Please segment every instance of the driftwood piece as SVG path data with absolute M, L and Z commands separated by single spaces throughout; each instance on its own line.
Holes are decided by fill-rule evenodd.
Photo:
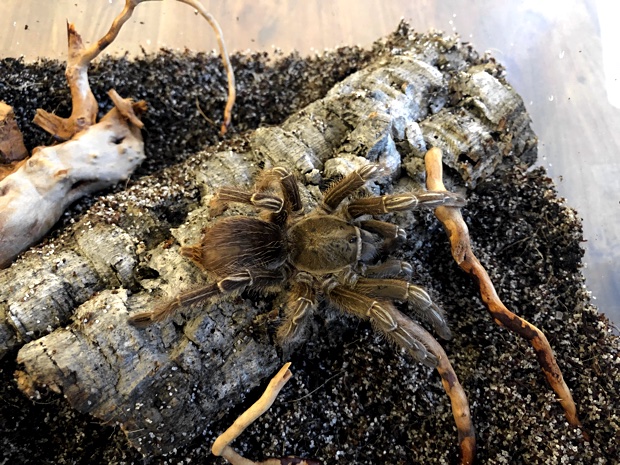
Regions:
M 318 188 L 332 177 L 352 171 L 360 157 L 381 162 L 391 169 L 392 181 L 376 187 L 387 191 L 419 184 L 424 172 L 422 155 L 429 143 L 443 147 L 448 165 L 454 167 L 447 185 L 473 185 L 503 163 L 505 157 L 531 159 L 536 139 L 527 123 L 527 114 L 517 95 L 502 81 L 496 68 L 481 69 L 465 49 L 436 35 L 408 50 L 397 50 L 336 86 L 325 98 L 296 113 L 279 127 L 260 129 L 252 134 L 247 152 L 213 151 L 198 154 L 182 166 L 145 180 L 129 192 L 116 194 L 108 202 L 118 208 L 120 218 L 97 221 L 97 214 L 88 215 L 67 234 L 79 238 L 56 248 L 51 259 L 34 249 L 8 270 L 0 272 L 0 315 L 7 315 L 0 327 L 0 349 L 5 353 L 32 339 L 18 353 L 20 386 L 32 397 L 42 385 L 63 393 L 73 407 L 107 422 L 118 422 L 132 444 L 146 454 L 163 453 L 186 442 L 222 415 L 224 409 L 241 401 L 247 392 L 273 373 L 282 361 L 265 327 L 255 319 L 271 309 L 267 300 L 246 296 L 201 309 L 187 310 L 185 325 L 182 318 L 144 331 L 126 325 L 127 315 L 152 306 L 156 300 L 206 280 L 199 270 L 178 254 L 179 245 L 197 242 L 202 228 L 209 224 L 206 206 L 217 188 L 226 185 L 250 185 L 260 165 L 284 165 L 300 173 L 306 188 L 301 192 L 308 200 L 318 197 Z M 35 288 L 47 294 L 55 282 L 67 279 L 56 276 L 51 262 L 60 257 L 74 256 L 83 265 L 72 278 L 78 288 L 82 279 L 87 283 L 78 299 L 63 302 L 50 322 L 48 308 Z M 440 114 L 465 115 L 472 124 L 450 127 L 449 135 L 464 143 L 454 145 L 450 136 L 424 129 L 426 122 Z M 497 117 L 489 119 L 478 102 L 501 101 L 509 99 Z M 182 212 L 195 207 L 178 226 L 172 229 L 165 212 L 173 209 Z M 456 81 L 467 81 L 467 76 L 474 84 L 462 91 L 455 103 L 450 101 Z M 477 86 L 475 82 L 489 82 L 477 73 L 488 73 L 492 86 Z M 497 97 L 484 94 L 491 89 L 501 89 Z M 417 231 L 421 241 L 429 232 Z M 33 270 L 30 264 L 48 263 Z M 197 205 L 195 192 L 202 198 Z
M 0 268 L 8 266 L 17 255 L 46 234 L 58 220 L 68 206 L 84 195 L 128 179 L 145 157 L 139 117 L 147 108 L 144 102 L 123 101 L 113 89 L 109 93 L 116 106 L 97 124 L 98 104 L 91 90 L 88 78 L 89 65 L 114 39 L 135 8 L 143 0 L 127 0 L 125 7 L 108 32 L 97 42 L 87 48 L 73 24 L 67 23 L 68 43 L 68 55 L 65 74 L 71 93 L 73 108 L 70 117 L 63 118 L 39 108 L 34 119 L 35 123 L 58 139 L 67 142 L 54 146 L 35 149 L 31 157 L 0 182 Z
M 27 157 L 28 153 L 24 145 L 22 134 L 17 125 L 12 107 L 8 105 L 4 102 L 0 100 L 0 180 L 4 177 L 3 172 L 9 171 L 5 166 L 21 160 Z
M 100 121 L 82 132 L 78 138 L 59 145 L 39 149 L 11 175 L 0 181 L 0 259 L 0 268 L 7 266 L 17 254 L 42 237 L 57 221 L 68 206 L 84 195 L 127 179 L 145 157 L 142 137 L 139 129 L 121 115 L 118 109 L 114 109 Z M 144 110 L 142 104 L 136 104 L 136 109 Z
M 137 5 L 147 0 L 126 0 L 124 7 L 103 37 L 87 48 L 73 24 L 67 23 L 68 55 L 65 74 L 70 91 L 73 108 L 70 116 L 65 118 L 41 109 L 37 110 L 34 122 L 58 140 L 68 142 L 55 146 L 35 149 L 31 158 L 25 163 L 13 163 L 7 168 L 0 167 L 0 269 L 8 266 L 17 255 L 46 234 L 57 221 L 68 206 L 84 195 L 128 179 L 145 157 L 143 140 L 139 131 L 143 125 L 138 116 L 146 110 L 145 102 L 133 103 L 129 100 L 123 100 L 113 89 L 108 92 L 116 108 L 96 124 L 99 105 L 89 85 L 88 70 L 91 63 L 118 35 L 123 25 L 128 21 Z M 228 75 L 229 93 L 222 129 L 224 133 L 231 120 L 231 111 L 235 100 L 234 77 L 219 25 L 197 0 L 179 0 L 199 10 L 215 31 Z M 7 122 L 0 132 L 0 163 L 6 158 L 12 162 L 23 157 L 14 130 L 10 124 L 10 112 L 3 103 L 0 107 L 0 119 L 5 112 Z

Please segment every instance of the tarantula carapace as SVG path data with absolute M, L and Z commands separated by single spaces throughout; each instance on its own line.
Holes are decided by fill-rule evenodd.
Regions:
M 462 456 L 472 455 L 473 432 L 466 398 L 442 348 L 426 330 L 396 308 L 392 301 L 408 302 L 424 320 L 428 321 L 442 338 L 450 338 L 450 333 L 442 311 L 432 300 L 424 289 L 409 282 L 413 268 L 406 262 L 388 258 L 378 262 L 405 240 L 405 231 L 395 224 L 371 218 L 393 212 L 411 210 L 419 207 L 464 206 L 465 198 L 446 191 L 397 194 L 349 199 L 368 182 L 381 176 L 383 170 L 379 165 L 367 164 L 335 183 L 325 192 L 322 202 L 308 214 L 303 214 L 303 205 L 294 175 L 280 167 L 264 171 L 252 192 L 228 187 L 221 189 L 211 202 L 211 213 L 217 215 L 232 201 L 255 206 L 262 212 L 261 217 L 231 216 L 218 220 L 205 233 L 201 243 L 181 249 L 182 254 L 193 260 L 197 265 L 217 278 L 215 283 L 185 292 L 149 311 L 131 316 L 130 320 L 134 325 L 141 326 L 166 319 L 181 307 L 216 299 L 248 289 L 270 292 L 286 292 L 286 299 L 283 320 L 278 330 L 278 339 L 283 343 L 295 337 L 321 299 L 346 313 L 372 322 L 374 327 L 421 362 L 438 370 L 452 403 L 454 415 L 461 440 Z
M 389 259 L 379 264 L 373 263 L 381 252 L 389 252 L 406 239 L 404 230 L 391 223 L 372 219 L 357 220 L 357 218 L 413 209 L 418 207 L 461 206 L 466 202 L 461 196 L 448 192 L 409 193 L 362 198 L 344 202 L 368 181 L 379 177 L 382 171 L 378 165 L 368 164 L 335 183 L 325 194 L 322 202 L 310 214 L 302 215 L 303 208 L 295 177 L 285 169 L 279 167 L 263 172 L 254 192 L 228 188 L 221 189 L 211 204 L 212 213 L 220 212 L 230 201 L 253 205 L 268 213 L 265 217 L 234 216 L 221 219 L 206 231 L 201 243 L 180 250 L 203 269 L 217 277 L 217 282 L 182 294 L 149 312 L 134 315 L 129 319 L 133 324 L 141 326 L 165 319 L 181 307 L 249 289 L 268 291 L 282 289 L 289 294 L 284 319 L 278 331 L 279 340 L 284 342 L 294 337 L 321 297 L 344 312 L 370 321 L 391 340 L 406 348 L 416 359 L 430 366 L 436 366 L 438 358 L 427 349 L 422 328 L 417 325 L 401 326 L 402 317 L 390 300 L 406 301 L 445 339 L 450 338 L 450 332 L 440 309 L 424 289 L 409 282 L 412 271 L 410 264 L 399 260 Z

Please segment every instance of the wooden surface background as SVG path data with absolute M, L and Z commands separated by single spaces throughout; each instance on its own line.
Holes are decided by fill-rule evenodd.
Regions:
M 458 34 L 480 51 L 488 50 L 507 67 L 509 80 L 524 99 L 540 141 L 539 162 L 557 182 L 559 192 L 584 220 L 587 284 L 601 310 L 620 323 L 620 185 L 620 30 L 616 23 L 620 15 L 620 3 L 606 0 L 516 0 L 504 2 L 489 0 L 330 0 L 249 0 L 213 1 L 203 0 L 203 4 L 220 22 L 230 51 L 259 50 L 271 51 L 276 47 L 285 52 L 297 50 L 304 55 L 343 45 L 368 45 L 394 30 L 401 18 L 407 19 L 418 31 L 436 29 Z M 0 4 L 0 54 L 4 57 L 24 56 L 27 61 L 42 57 L 64 59 L 66 52 L 65 21 L 73 22 L 86 41 L 95 41 L 103 35 L 124 4 L 124 0 L 3 0 Z M 217 48 L 214 36 L 204 21 L 189 7 L 171 0 L 142 3 L 107 52 L 135 54 L 163 47 L 209 51 Z

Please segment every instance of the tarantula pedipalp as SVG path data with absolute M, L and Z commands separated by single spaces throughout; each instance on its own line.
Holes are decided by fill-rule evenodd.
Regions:
M 182 307 L 219 298 L 248 289 L 263 291 L 285 291 L 287 296 L 283 320 L 278 331 L 278 339 L 283 343 L 295 337 L 322 299 L 343 312 L 371 322 L 376 329 L 419 361 L 438 370 L 451 401 L 459 436 L 463 464 L 472 462 L 475 440 L 467 400 L 443 349 L 430 333 L 396 308 L 392 301 L 403 301 L 411 305 L 423 319 L 429 322 L 440 336 L 447 339 L 451 336 L 442 312 L 424 289 L 409 282 L 413 270 L 408 263 L 393 258 L 377 263 L 377 258 L 391 251 L 406 238 L 405 231 L 394 224 L 371 218 L 377 215 L 414 209 L 418 207 L 464 206 L 464 197 L 448 192 L 406 193 L 348 199 L 368 182 L 381 176 L 383 170 L 378 165 L 368 164 L 351 173 L 328 189 L 319 205 L 308 214 L 303 215 L 303 206 L 295 177 L 284 168 L 276 168 L 263 172 L 253 191 L 225 188 L 220 190 L 211 205 L 212 214 L 219 214 L 231 201 L 252 205 L 264 212 L 263 217 L 234 216 L 221 219 L 208 229 L 199 244 L 181 249 L 182 254 L 188 257 L 204 270 L 214 275 L 218 281 L 203 287 L 185 292 L 149 311 L 130 316 L 130 323 L 141 326 L 166 319 Z

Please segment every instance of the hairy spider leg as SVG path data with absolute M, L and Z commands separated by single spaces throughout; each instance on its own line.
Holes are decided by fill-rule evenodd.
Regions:
M 138 313 L 129 317 L 129 323 L 138 327 L 145 327 L 153 323 L 168 319 L 181 308 L 201 303 L 214 298 L 220 299 L 228 295 L 242 292 L 245 288 L 266 289 L 280 284 L 283 279 L 282 271 L 270 270 L 245 270 L 241 272 L 232 274 L 214 283 L 201 287 L 183 292 L 178 295 L 173 299 L 167 301 L 157 306 L 151 311 Z
M 227 187 L 221 188 L 209 204 L 211 215 L 216 216 L 225 211 L 229 203 L 234 202 L 250 205 L 266 210 L 271 213 L 270 221 L 280 225 L 284 224 L 291 213 L 300 211 L 303 206 L 296 181 L 294 175 L 284 168 L 277 167 L 266 171 L 261 174 L 252 191 Z M 277 185 L 282 193 L 281 197 L 272 190 Z
M 355 289 L 367 295 L 374 297 L 384 297 L 408 302 L 421 317 L 432 325 L 442 339 L 451 339 L 451 334 L 445 318 L 445 313 L 440 307 L 433 303 L 427 291 L 421 287 L 412 284 L 406 281 L 394 279 L 368 279 L 372 278 L 382 278 L 397 277 L 404 274 L 408 280 L 414 271 L 409 263 L 394 259 L 390 259 L 381 264 L 365 266 L 363 274 L 366 277 L 358 279 Z M 394 224 L 376 220 L 367 220 L 358 222 L 364 230 L 378 234 L 385 237 L 384 248 L 391 250 L 404 241 L 406 237 L 405 231 Z
M 303 207 L 296 179 L 293 173 L 289 172 L 285 167 L 276 167 L 262 172 L 256 184 L 256 190 L 260 192 L 272 188 L 274 184 L 279 184 L 284 197 L 283 199 L 288 205 L 287 210 L 294 212 L 300 211 Z
M 431 192 L 413 193 L 403 193 L 357 199 L 354 200 L 345 208 L 349 215 L 353 218 L 368 214 L 371 215 L 379 215 L 392 212 L 413 210 L 420 207 L 435 208 L 440 206 L 461 207 L 466 204 L 466 200 L 458 194 L 445 191 L 429 191 Z
M 284 311 L 284 318 L 277 331 L 277 338 L 281 345 L 291 341 L 300 334 L 305 322 L 317 306 L 316 292 L 315 292 L 311 282 L 300 280 L 293 284 L 288 296 Z
M 370 297 L 387 298 L 407 302 L 411 305 L 415 312 L 424 320 L 431 324 L 433 328 L 442 339 L 449 340 L 452 336 L 445 318 L 445 312 L 432 301 L 427 291 L 421 287 L 399 279 L 374 279 L 366 277 L 360 277 L 355 284 L 354 289 L 359 292 Z
M 369 265 L 362 266 L 362 273 L 365 277 L 376 278 L 386 278 L 403 277 L 406 279 L 410 279 L 413 273 L 413 268 L 408 262 L 396 259 L 388 259 L 379 264 Z
M 209 205 L 211 215 L 216 216 L 225 211 L 229 203 L 235 202 L 254 206 L 271 212 L 278 213 L 284 208 L 284 200 L 273 194 L 261 192 L 252 192 L 240 189 L 225 187 L 220 189 L 215 197 L 211 201 Z
M 375 164 L 367 164 L 351 173 L 332 185 L 325 193 L 322 202 L 322 207 L 329 213 L 335 209 L 348 197 L 363 186 L 368 181 L 377 178 L 382 174 L 382 170 L 380 166 Z
M 424 341 L 430 337 L 435 340 L 428 332 L 414 322 L 406 327 L 399 325 L 398 320 L 395 316 L 400 313 L 390 301 L 376 300 L 369 296 L 362 294 L 348 286 L 336 285 L 326 291 L 326 296 L 332 304 L 342 311 L 355 316 L 363 320 L 370 320 L 374 327 L 382 333 L 391 341 L 403 348 L 416 360 L 430 367 L 436 367 L 439 359 L 427 349 Z
M 386 240 L 403 242 L 406 238 L 406 234 L 404 230 L 397 225 L 392 223 L 373 219 L 356 222 L 365 230 L 380 235 Z
M 406 239 L 406 232 L 398 226 L 392 223 L 372 219 L 368 220 L 356 222 L 363 230 L 379 235 L 383 238 L 383 242 L 381 246 L 381 251 L 385 253 L 391 252 L 397 249 L 400 245 L 404 243 Z
M 354 290 L 342 285 L 337 285 L 327 291 L 327 296 L 332 303 L 344 312 L 352 314 L 363 319 L 370 319 L 374 327 L 379 330 L 400 347 L 404 347 L 412 357 L 428 366 L 436 369 L 442 380 L 443 387 L 450 399 L 453 416 L 458 432 L 462 464 L 473 464 L 475 452 L 475 432 L 466 395 L 452 367 L 444 350 L 431 334 L 404 314 L 396 309 L 390 302 L 378 301 L 370 297 L 358 293 Z

